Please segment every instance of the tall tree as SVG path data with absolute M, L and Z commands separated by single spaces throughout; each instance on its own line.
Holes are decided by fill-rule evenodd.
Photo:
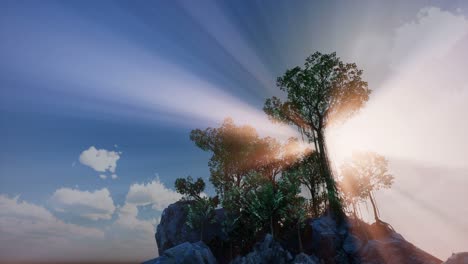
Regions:
M 271 118 L 297 126 L 302 133 L 308 137 L 310 143 L 314 143 L 315 149 L 319 154 L 321 165 L 321 173 L 325 180 L 331 209 L 342 215 L 341 203 L 337 194 L 336 184 L 329 163 L 325 141 L 325 129 L 333 123 L 342 122 L 354 114 L 362 107 L 369 97 L 370 91 L 365 81 L 361 77 L 363 72 L 353 63 L 343 63 L 335 53 L 327 54 L 316 52 L 307 58 L 303 67 L 296 67 L 287 71 L 283 76 L 277 79 L 277 86 L 283 91 L 287 93 L 287 98 L 284 102 L 275 96 L 266 100 L 264 110 Z
M 375 199 L 374 192 L 384 188 L 390 188 L 394 181 L 394 176 L 388 173 L 388 160 L 383 156 L 373 152 L 360 152 L 353 154 L 350 161 L 341 166 L 341 172 L 343 179 L 343 189 L 347 191 L 352 198 L 369 199 L 372 205 L 376 222 L 380 222 L 377 205 Z

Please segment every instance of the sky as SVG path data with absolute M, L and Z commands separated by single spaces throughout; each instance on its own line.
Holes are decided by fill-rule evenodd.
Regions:
M 57 260 L 61 261 L 108 260 L 142 261 L 158 256 L 154 230 L 163 209 L 181 197 L 173 189 L 174 179 L 190 175 L 208 180 L 208 154 L 199 149 L 188 139 L 191 129 L 218 125 L 229 115 L 238 124 L 253 124 L 261 134 L 284 139 L 298 134 L 293 127 L 271 125 L 261 110 L 265 99 L 272 96 L 284 96 L 275 85 L 275 79 L 287 69 L 303 63 L 306 57 L 316 51 L 326 53 L 335 51 L 344 62 L 356 62 L 373 92 L 367 105 L 359 114 L 341 126 L 327 129 L 327 142 L 336 168 L 356 150 L 373 150 L 387 157 L 395 180 L 394 188 L 377 193 L 381 217 L 412 243 L 444 260 L 452 253 L 468 249 L 468 164 L 468 103 L 468 4 L 464 1 L 207 1 L 5 1 L 0 2 L 0 176 L 0 260 Z M 212 186 L 208 186 L 207 193 L 213 194 Z

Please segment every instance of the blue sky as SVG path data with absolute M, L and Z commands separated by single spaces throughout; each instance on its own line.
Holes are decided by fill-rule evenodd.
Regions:
M 172 189 L 175 178 L 190 175 L 207 179 L 209 154 L 197 149 L 189 139 L 190 129 L 217 125 L 228 115 L 238 122 L 255 124 L 260 133 L 283 138 L 293 133 L 292 129 L 271 126 L 261 112 L 264 99 L 273 95 L 282 96 L 275 86 L 275 78 L 288 68 L 302 63 L 305 57 L 315 51 L 328 52 L 336 51 L 343 60 L 356 62 L 364 71 L 370 87 L 375 90 L 367 111 L 341 131 L 349 137 L 331 133 L 336 160 L 344 159 L 347 152 L 358 147 L 348 142 L 353 141 L 385 154 L 394 165 L 393 170 L 400 173 L 400 187 L 415 186 L 414 179 L 429 172 L 420 168 L 434 167 L 433 174 L 454 175 L 446 182 L 466 184 L 465 145 L 464 134 L 468 129 L 462 120 L 468 110 L 463 103 L 467 87 L 462 72 L 456 76 L 430 73 L 453 72 L 466 66 L 467 23 L 468 9 L 465 1 L 329 1 L 325 2 L 298 1 L 97 1 L 1 1 L 0 7 L 0 169 L 0 218 L 0 255 L 6 259 L 15 258 L 73 259 L 85 255 L 93 259 L 109 259 L 113 252 L 120 252 L 113 258 L 141 260 L 157 255 L 152 228 L 161 213 L 161 206 L 175 200 Z M 381 196 L 383 213 L 402 234 L 441 257 L 446 256 L 468 237 L 454 235 L 444 249 L 430 243 L 426 235 L 413 231 L 418 222 L 406 223 L 398 220 L 401 210 L 391 205 L 398 193 L 394 191 Z M 80 155 L 93 146 L 104 155 L 119 155 L 114 171 L 100 171 L 80 161 Z M 429 194 L 414 198 L 414 207 L 422 210 L 416 217 L 426 217 L 428 203 L 444 219 L 457 213 L 456 209 L 440 212 L 448 200 L 435 198 Z M 429 122 L 423 117 L 435 109 L 434 115 L 447 120 L 446 128 L 428 135 Z M 53 242 L 48 246 L 38 243 L 34 228 L 51 229 L 42 235 Z M 468 222 L 459 220 L 453 233 L 467 234 Z M 13 220 L 31 227 L 22 233 L 11 230 Z M 21 256 L 10 253 L 30 244 L 35 250 Z M 421 74 L 416 70 L 437 60 L 438 65 Z M 436 144 L 434 136 L 451 138 L 446 144 Z M 405 107 L 413 118 L 394 109 L 395 104 Z M 467 198 L 460 189 L 452 200 Z M 420 85 L 448 83 L 453 90 L 440 86 Z M 90 161 L 93 165 L 109 162 L 96 158 Z M 399 100 L 426 94 L 412 102 Z M 433 104 L 432 98 L 443 98 L 441 104 Z M 69 238 L 79 233 L 90 234 L 76 239 Z M 429 141 L 433 151 L 425 151 Z

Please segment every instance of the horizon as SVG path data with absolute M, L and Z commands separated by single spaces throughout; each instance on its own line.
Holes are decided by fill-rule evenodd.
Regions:
M 357 151 L 374 151 L 386 157 L 395 182 L 393 188 L 376 193 L 381 217 L 412 244 L 445 261 L 453 252 L 467 251 L 468 241 L 468 209 L 462 202 L 468 200 L 468 138 L 468 103 L 468 76 L 464 72 L 468 67 L 468 3 L 460 1 L 369 1 L 320 3 L 313 1 L 203 1 L 196 3 L 189 1 L 135 2 L 129 1 L 100 1 L 95 3 L 75 1 L 1 1 L 0 6 L 0 136 L 0 255 L 0 262 L 28 263 L 45 261 L 102 263 L 116 261 L 136 263 L 155 258 L 158 254 L 154 233 L 163 209 L 182 197 L 174 188 L 174 179 L 190 175 L 207 181 L 206 194 L 214 195 L 215 191 L 209 180 L 209 153 L 202 151 L 189 138 L 191 130 L 219 126 L 225 117 L 231 117 L 237 125 L 252 125 L 262 137 L 270 136 L 282 142 L 291 137 L 301 137 L 300 133 L 292 126 L 273 124 L 262 110 L 265 100 L 273 96 L 286 97 L 276 86 L 276 78 L 292 67 L 302 66 L 306 57 L 315 52 L 336 53 L 344 62 L 357 63 L 372 93 L 364 108 L 342 125 L 327 128 L 326 135 L 330 157 L 335 171 Z M 364 220 L 373 221 L 367 204 L 361 204 Z

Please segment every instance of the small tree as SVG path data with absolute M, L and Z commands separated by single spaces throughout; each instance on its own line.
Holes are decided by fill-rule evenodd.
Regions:
M 202 178 L 198 178 L 194 183 L 192 176 L 188 176 L 187 178 L 180 178 L 176 179 L 175 184 L 176 191 L 183 195 L 185 200 L 191 201 L 188 206 L 187 219 L 186 224 L 194 230 L 200 229 L 200 241 L 203 241 L 203 236 L 204 228 L 206 224 L 214 223 L 216 220 L 216 215 L 215 210 L 219 202 L 217 197 L 206 197 L 202 196 L 202 192 L 204 191 L 205 187 L 205 183 Z
M 302 159 L 297 162 L 291 167 L 284 171 L 283 175 L 291 175 L 298 179 L 298 181 L 308 189 L 310 194 L 310 200 L 309 205 L 311 211 L 307 212 L 312 216 L 317 217 L 321 214 L 321 205 L 324 201 L 324 192 L 325 188 L 324 184 L 324 179 L 322 176 L 320 166 L 320 161 L 317 152 L 308 152 Z
M 203 197 L 193 202 L 188 206 L 187 223 L 193 230 L 200 229 L 200 241 L 203 241 L 203 235 L 204 229 L 206 224 L 211 224 L 216 222 L 216 214 L 215 209 L 217 206 L 217 202 L 215 198 Z
M 299 196 L 300 190 L 300 184 L 298 180 L 291 175 L 283 175 L 275 184 L 267 179 L 260 178 L 255 181 L 256 187 L 250 190 L 245 197 L 246 210 L 253 219 L 259 229 L 268 229 L 274 238 L 278 226 L 282 226 L 287 223 L 292 223 L 300 225 L 300 223 L 305 217 L 304 202 L 304 198 Z M 260 175 L 254 175 L 251 177 L 263 177 Z
M 280 209 L 280 214 L 283 221 L 285 225 L 289 225 L 294 226 L 297 232 L 299 251 L 303 253 L 303 247 L 301 235 L 301 228 L 304 226 L 307 215 L 306 208 L 306 202 L 305 198 L 300 196 L 300 179 L 292 175 L 284 174 L 279 185 L 279 191 L 284 194 L 284 199 L 285 203 Z
M 373 152 L 361 152 L 352 154 L 351 161 L 346 163 L 341 167 L 341 171 L 343 179 L 343 188 L 348 195 L 353 199 L 369 199 L 373 207 L 374 217 L 377 222 L 380 222 L 378 211 L 374 194 L 374 192 L 384 188 L 390 188 L 394 181 L 394 176 L 388 173 L 388 160 L 383 156 Z
M 260 229 L 264 228 L 265 224 L 268 222 L 269 230 L 273 237 L 275 236 L 275 221 L 277 221 L 276 217 L 280 209 L 284 199 L 283 193 L 276 191 L 273 184 L 270 182 L 265 182 L 265 184 L 261 186 L 256 190 L 251 192 L 248 198 L 248 202 L 247 209 L 250 214 L 255 218 L 257 224 Z
M 198 178 L 195 182 L 191 176 L 186 177 L 188 178 L 180 178 L 176 179 L 175 184 L 176 191 L 184 196 L 184 199 L 189 200 L 198 200 L 202 199 L 201 194 L 204 191 L 205 187 L 205 183 L 202 178 Z

